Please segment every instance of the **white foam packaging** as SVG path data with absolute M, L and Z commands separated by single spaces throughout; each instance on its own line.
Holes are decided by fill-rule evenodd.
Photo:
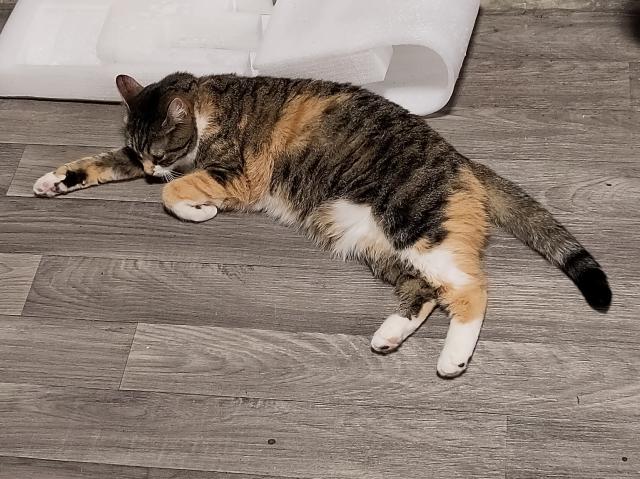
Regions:
M 278 0 L 274 8 L 271 0 L 19 0 L 0 37 L 0 95 L 97 100 L 119 100 L 113 81 L 117 74 L 128 73 L 144 83 L 153 82 L 172 72 L 179 70 L 202 74 L 228 73 L 318 78 L 360 84 L 377 92 L 419 114 L 433 113 L 445 105 L 451 95 L 464 58 L 479 6 L 478 0 Z
M 0 36 L 0 95 L 50 98 L 119 101 L 114 84 L 115 76 L 122 73 L 133 75 L 142 83 L 150 83 L 178 70 L 199 74 L 232 73 L 251 76 L 250 53 L 261 41 L 263 16 L 272 10 L 272 0 L 19 0 Z
M 304 69 L 313 77 L 362 84 L 419 114 L 431 113 L 443 107 L 451 96 L 464 59 L 479 7 L 479 0 L 278 0 L 253 65 L 262 75 L 300 75 Z

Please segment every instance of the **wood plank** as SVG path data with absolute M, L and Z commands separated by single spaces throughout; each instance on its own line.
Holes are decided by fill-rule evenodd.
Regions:
M 145 479 L 285 479 L 284 476 L 264 475 L 219 472 L 213 471 L 203 471 L 167 469 L 153 468 L 149 468 L 149 476 Z M 286 479 L 303 479 L 291 476 L 287 476 Z
M 630 87 L 632 106 L 635 110 L 640 110 L 640 62 L 631 62 L 630 65 Z
M 354 332 L 363 329 L 373 332 L 384 317 L 395 310 L 396 304 L 391 289 L 373 279 L 370 273 L 361 266 L 337 262 L 332 269 L 278 268 L 254 266 L 99 259 L 95 258 L 46 257 L 24 314 L 54 318 L 70 317 L 108 321 L 121 320 L 167 323 L 212 324 L 234 327 L 258 327 L 304 331 Z
M 395 301 L 390 288 L 377 282 L 363 266 L 333 260 L 297 265 L 294 261 L 278 267 L 223 264 L 203 264 L 166 261 L 84 258 L 72 253 L 72 256 L 46 257 L 43 261 L 24 308 L 24 315 L 115 321 L 139 321 L 181 324 L 203 324 L 297 331 L 310 331 L 370 335 L 377 329 L 383 318 L 395 309 Z M 487 254 L 487 270 L 490 283 L 488 320 L 484 333 L 488 338 L 527 341 L 573 341 L 577 335 L 585 342 L 611 341 L 636 342 L 639 335 L 627 334 L 640 328 L 637 318 L 640 308 L 636 293 L 636 279 L 640 271 L 637 264 L 629 264 L 628 258 L 640 253 L 634 233 L 638 226 L 621 226 L 621 219 L 615 219 L 616 228 L 606 229 L 588 221 L 578 230 L 585 243 L 601 262 L 609 274 L 614 293 L 614 302 L 609 314 L 604 316 L 589 309 L 571 282 L 561 273 L 514 239 L 499 235 L 492 242 Z M 443 314 L 435 314 L 426 334 L 441 336 L 447 325 Z M 193 261 L 199 260 L 199 255 L 193 254 Z
M 235 214 L 220 215 L 211 222 L 195 224 L 181 222 L 170 216 L 157 204 L 71 199 L 67 200 L 5 197 L 0 208 L 0 252 L 43 252 L 52 255 L 106 256 L 110 257 L 152 259 L 170 259 L 178 261 L 223 262 L 232 264 L 285 265 L 324 265 L 328 268 L 337 263 L 326 253 L 320 251 L 309 241 L 293 231 L 259 215 Z
M 634 214 L 635 205 L 640 204 L 640 168 L 632 163 L 618 162 L 594 162 L 582 160 L 565 160 L 559 161 L 532 159 L 526 160 L 501 159 L 490 158 L 481 161 L 501 175 L 515 182 L 537 199 L 553 214 L 582 216 L 587 215 L 593 221 L 601 221 L 604 225 L 614 217 L 624 218 Z
M 33 197 L 33 184 L 39 177 L 65 163 L 84 157 L 110 150 L 110 147 L 96 147 L 36 145 L 28 145 L 25 149 L 7 195 Z M 158 183 L 152 184 L 140 178 L 139 180 L 105 184 L 98 187 L 77 191 L 68 196 L 62 196 L 58 198 L 112 199 L 123 201 L 160 202 L 162 185 Z
M 587 213 L 593 218 L 601 216 L 605 218 L 618 215 L 626 216 L 640 200 L 640 171 L 634 163 L 575 160 L 540 159 L 534 158 L 525 160 L 493 157 L 481 160 L 506 177 L 516 181 L 540 199 L 552 212 Z M 32 185 L 38 177 L 65 162 L 98 152 L 101 148 L 66 146 L 28 145 L 25 150 L 8 192 L 10 196 L 33 197 Z M 162 184 L 149 184 L 143 180 L 129 182 L 110 184 L 75 192 L 59 199 L 84 198 L 126 201 L 160 202 Z
M 60 319 L 20 318 L 0 316 L 0 382 L 11 382 L 56 385 L 72 385 L 118 389 L 135 329 L 135 324 L 112 322 L 108 323 L 79 321 Z
M 422 479 L 426 470 L 435 477 L 465 478 L 504 477 L 505 418 L 501 416 L 396 408 L 369 408 L 358 406 L 313 405 L 302 403 L 242 398 L 215 398 L 197 395 L 172 395 L 157 393 L 68 388 L 57 388 L 5 384 L 0 386 L 0 419 L 4 431 L 0 438 L 0 454 L 79 462 L 88 461 L 131 466 L 181 468 L 250 474 L 274 474 L 315 478 L 397 477 Z
M 516 12 L 532 11 L 544 9 L 576 10 L 585 11 L 626 11 L 629 6 L 628 0 L 481 0 L 481 8 L 486 11 L 507 12 L 518 11 Z
M 482 60 L 471 58 L 465 65 L 458 80 L 456 91 L 449 103 L 450 107 L 462 106 L 478 108 L 483 107 L 498 107 L 545 109 L 583 109 L 587 110 L 614 109 L 625 110 L 630 107 L 629 88 L 629 71 L 627 62 L 597 61 L 587 63 L 579 60 L 540 60 L 518 59 L 504 61 L 500 59 Z
M 4 254 L 0 253 L 0 290 L 2 293 L 0 296 L 0 314 L 15 315 L 19 315 L 22 310 L 30 288 L 42 256 L 25 254 Z
M 113 479 L 148 479 L 149 468 L 142 468 L 78 462 L 54 461 L 15 457 L 0 457 L 0 479 L 102 479 L 106 478 Z
M 592 12 L 565 10 L 530 10 L 508 14 L 502 12 L 495 14 L 485 8 L 478 17 L 467 55 L 473 61 L 482 58 L 504 61 L 508 59 L 515 60 L 525 58 L 529 61 L 543 59 L 563 59 L 580 60 L 589 64 L 594 61 L 613 61 L 617 60 L 638 61 L 637 42 L 622 25 L 636 19 L 634 15 L 617 12 L 600 12 L 596 14 Z
M 528 160 L 532 159 L 547 160 L 558 163 L 568 160 L 588 162 L 610 162 L 614 159 L 616 164 L 625 162 L 636 164 L 637 154 L 634 148 L 640 138 L 637 126 L 640 122 L 640 112 L 630 111 L 581 111 L 561 108 L 551 111 L 528 109 L 492 108 L 469 108 L 457 107 L 444 114 L 427 119 L 428 123 L 438 131 L 460 151 L 471 158 L 481 160 L 505 160 L 509 159 Z
M 0 144 L 0 195 L 4 195 L 7 191 L 16 170 L 24 149 L 24 145 L 10 144 Z
M 113 321 L 126 321 L 268 329 L 297 332 L 301 331 L 372 335 L 384 318 L 395 310 L 396 303 L 391 288 L 376 281 L 361 265 L 336 263 L 333 268 L 270 267 L 67 257 L 46 257 L 43 261 L 24 308 L 23 315 Z M 640 312 L 636 289 L 637 268 L 628 268 L 623 257 L 606 266 L 615 292 L 612 308 L 606 316 L 589 309 L 574 286 L 558 271 L 523 248 L 522 257 L 513 258 L 493 249 L 489 251 L 488 266 L 490 284 L 488 320 L 482 337 L 492 339 L 544 342 L 573 341 L 577 338 L 590 344 L 606 341 L 638 344 L 640 333 L 637 317 Z M 423 334 L 433 337 L 443 337 L 447 324 L 444 314 L 435 313 Z
M 114 479 L 283 479 L 282 476 L 253 475 L 207 471 L 181 470 L 124 466 L 86 462 L 57 461 L 15 457 L 0 457 L 0 479 Z M 290 477 L 286 479 L 297 479 Z
M 120 147 L 123 143 L 121 130 L 123 114 L 122 106 L 114 104 L 62 101 L 49 101 L 18 99 L 0 99 L 0 123 L 3 127 L 0 131 L 0 142 L 62 145 L 69 144 L 84 146 L 101 146 Z
M 577 343 L 543 344 L 488 341 L 483 334 L 468 372 L 454 381 L 443 381 L 436 377 L 435 366 L 443 341 L 412 337 L 394 354 L 383 356 L 370 352 L 368 337 L 317 333 L 289 333 L 274 331 L 196 326 L 139 324 L 122 382 L 123 389 L 225 396 L 246 396 L 265 399 L 283 399 L 331 404 L 359 404 L 373 406 L 425 407 L 435 409 L 491 412 L 501 414 L 543 414 L 565 415 L 588 407 L 595 412 L 614 408 L 619 401 L 638 399 L 640 390 L 637 374 L 640 369 L 640 357 L 637 347 L 618 345 L 614 348 Z M 604 399 L 594 406 L 580 405 L 578 397 L 610 393 L 610 400 Z
M 1 32 L 12 11 L 15 4 L 15 3 L 11 4 L 7 4 L 2 1 L 0 1 L 0 32 Z
M 508 417 L 508 452 L 507 477 L 515 479 L 526 478 L 550 478 L 605 479 L 636 478 L 640 476 L 640 465 L 638 461 L 640 454 L 640 421 L 638 415 L 619 415 L 614 412 L 606 419 L 601 420 L 582 414 L 562 419 L 522 417 Z

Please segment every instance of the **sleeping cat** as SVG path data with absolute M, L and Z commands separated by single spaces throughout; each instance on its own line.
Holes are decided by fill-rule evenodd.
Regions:
M 604 272 L 583 246 L 538 203 L 517 186 L 460 154 L 421 119 L 382 97 L 356 86 L 320 81 L 220 75 L 199 78 L 179 72 L 145 88 L 129 76 L 120 75 L 115 81 L 126 106 L 125 148 L 71 162 L 40 178 L 33 187 L 37 196 L 53 196 L 107 182 L 155 175 L 168 181 L 161 196 L 166 210 L 182 220 L 200 222 L 212 219 L 220 210 L 262 211 L 307 233 L 316 243 L 342 258 L 353 258 L 367 264 L 376 277 L 394 286 L 400 302 L 396 313 L 388 317 L 374 335 L 370 346 L 383 354 L 394 350 L 421 325 L 437 305 L 445 309 L 452 318 L 436 371 L 443 378 L 456 377 L 467 369 L 483 322 L 487 299 L 487 284 L 481 263 L 491 222 L 507 230 L 570 276 L 594 310 L 608 311 L 612 295 Z

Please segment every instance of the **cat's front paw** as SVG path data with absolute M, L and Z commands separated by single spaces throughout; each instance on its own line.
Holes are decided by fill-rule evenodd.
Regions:
M 177 218 L 187 221 L 196 222 L 203 222 L 214 218 L 217 214 L 218 210 L 216 206 L 204 204 L 195 204 L 189 201 L 180 201 L 168 208 Z
M 47 197 L 51 197 L 66 193 L 68 189 L 64 182 L 66 175 L 59 175 L 53 172 L 49 172 L 38 179 L 33 186 L 33 191 L 36 196 Z

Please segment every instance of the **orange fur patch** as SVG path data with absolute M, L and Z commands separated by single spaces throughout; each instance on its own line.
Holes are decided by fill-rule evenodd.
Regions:
M 245 173 L 250 190 L 250 202 L 256 202 L 268 191 L 275 163 L 278 157 L 284 153 L 301 149 L 310 142 L 314 132 L 322 125 L 322 117 L 327 109 L 345 100 L 345 95 L 338 95 L 327 97 L 320 97 L 304 95 L 299 95 L 291 100 L 285 105 L 279 118 L 276 122 L 268 139 L 258 152 L 249 152 L 246 156 Z
M 241 208 L 247 205 L 250 195 L 247 185 L 240 179 L 232 181 L 224 186 L 218 182 L 205 171 L 197 171 L 172 181 L 164 187 L 162 196 L 164 204 L 169 208 L 173 205 L 180 201 L 192 201 L 199 204 L 212 204 L 219 208 Z
M 448 233 L 446 238 L 438 247 L 450 253 L 452 258 L 453 266 L 469 276 L 470 282 L 462 286 L 444 283 L 439 286 L 439 298 L 456 320 L 463 322 L 475 320 L 484 314 L 487 299 L 485 275 L 482 266 L 482 258 L 489 229 L 489 222 L 486 210 L 487 193 L 482 185 L 468 169 L 461 169 L 457 190 L 450 197 L 445 210 L 446 218 L 444 226 Z M 421 239 L 413 247 L 421 253 L 425 253 L 433 247 L 426 239 Z
M 452 318 L 462 323 L 476 320 L 484 315 L 486 307 L 487 297 L 487 290 L 484 280 L 479 280 L 464 287 L 456 289 L 449 289 L 445 287 L 440 296 L 441 301 L 446 307 Z
M 203 91 L 197 94 L 194 104 L 194 114 L 198 130 L 198 134 L 203 138 L 216 134 L 220 129 L 220 119 L 218 118 L 218 109 L 210 96 L 207 92 Z
M 275 155 L 290 150 L 302 149 L 308 143 L 314 131 L 320 127 L 324 113 L 328 108 L 346 100 L 345 94 L 325 97 L 313 96 L 301 94 L 295 97 L 287 103 L 273 129 L 268 147 L 268 153 Z
M 481 262 L 489 230 L 489 221 L 486 209 L 487 197 L 486 190 L 472 172 L 466 169 L 461 170 L 459 180 L 459 190 L 453 193 L 449 199 L 446 209 L 446 219 L 443 225 L 449 234 L 441 246 L 452 252 L 460 269 L 474 278 L 480 279 L 484 277 Z
M 73 171 L 78 172 L 82 171 L 87 175 L 82 184 L 84 186 L 91 186 L 120 179 L 115 177 L 114 172 L 111 166 L 104 165 L 100 162 L 104 160 L 103 155 L 98 155 L 94 157 L 86 157 L 66 164 L 61 166 L 54 171 L 58 175 L 66 175 L 67 172 Z

